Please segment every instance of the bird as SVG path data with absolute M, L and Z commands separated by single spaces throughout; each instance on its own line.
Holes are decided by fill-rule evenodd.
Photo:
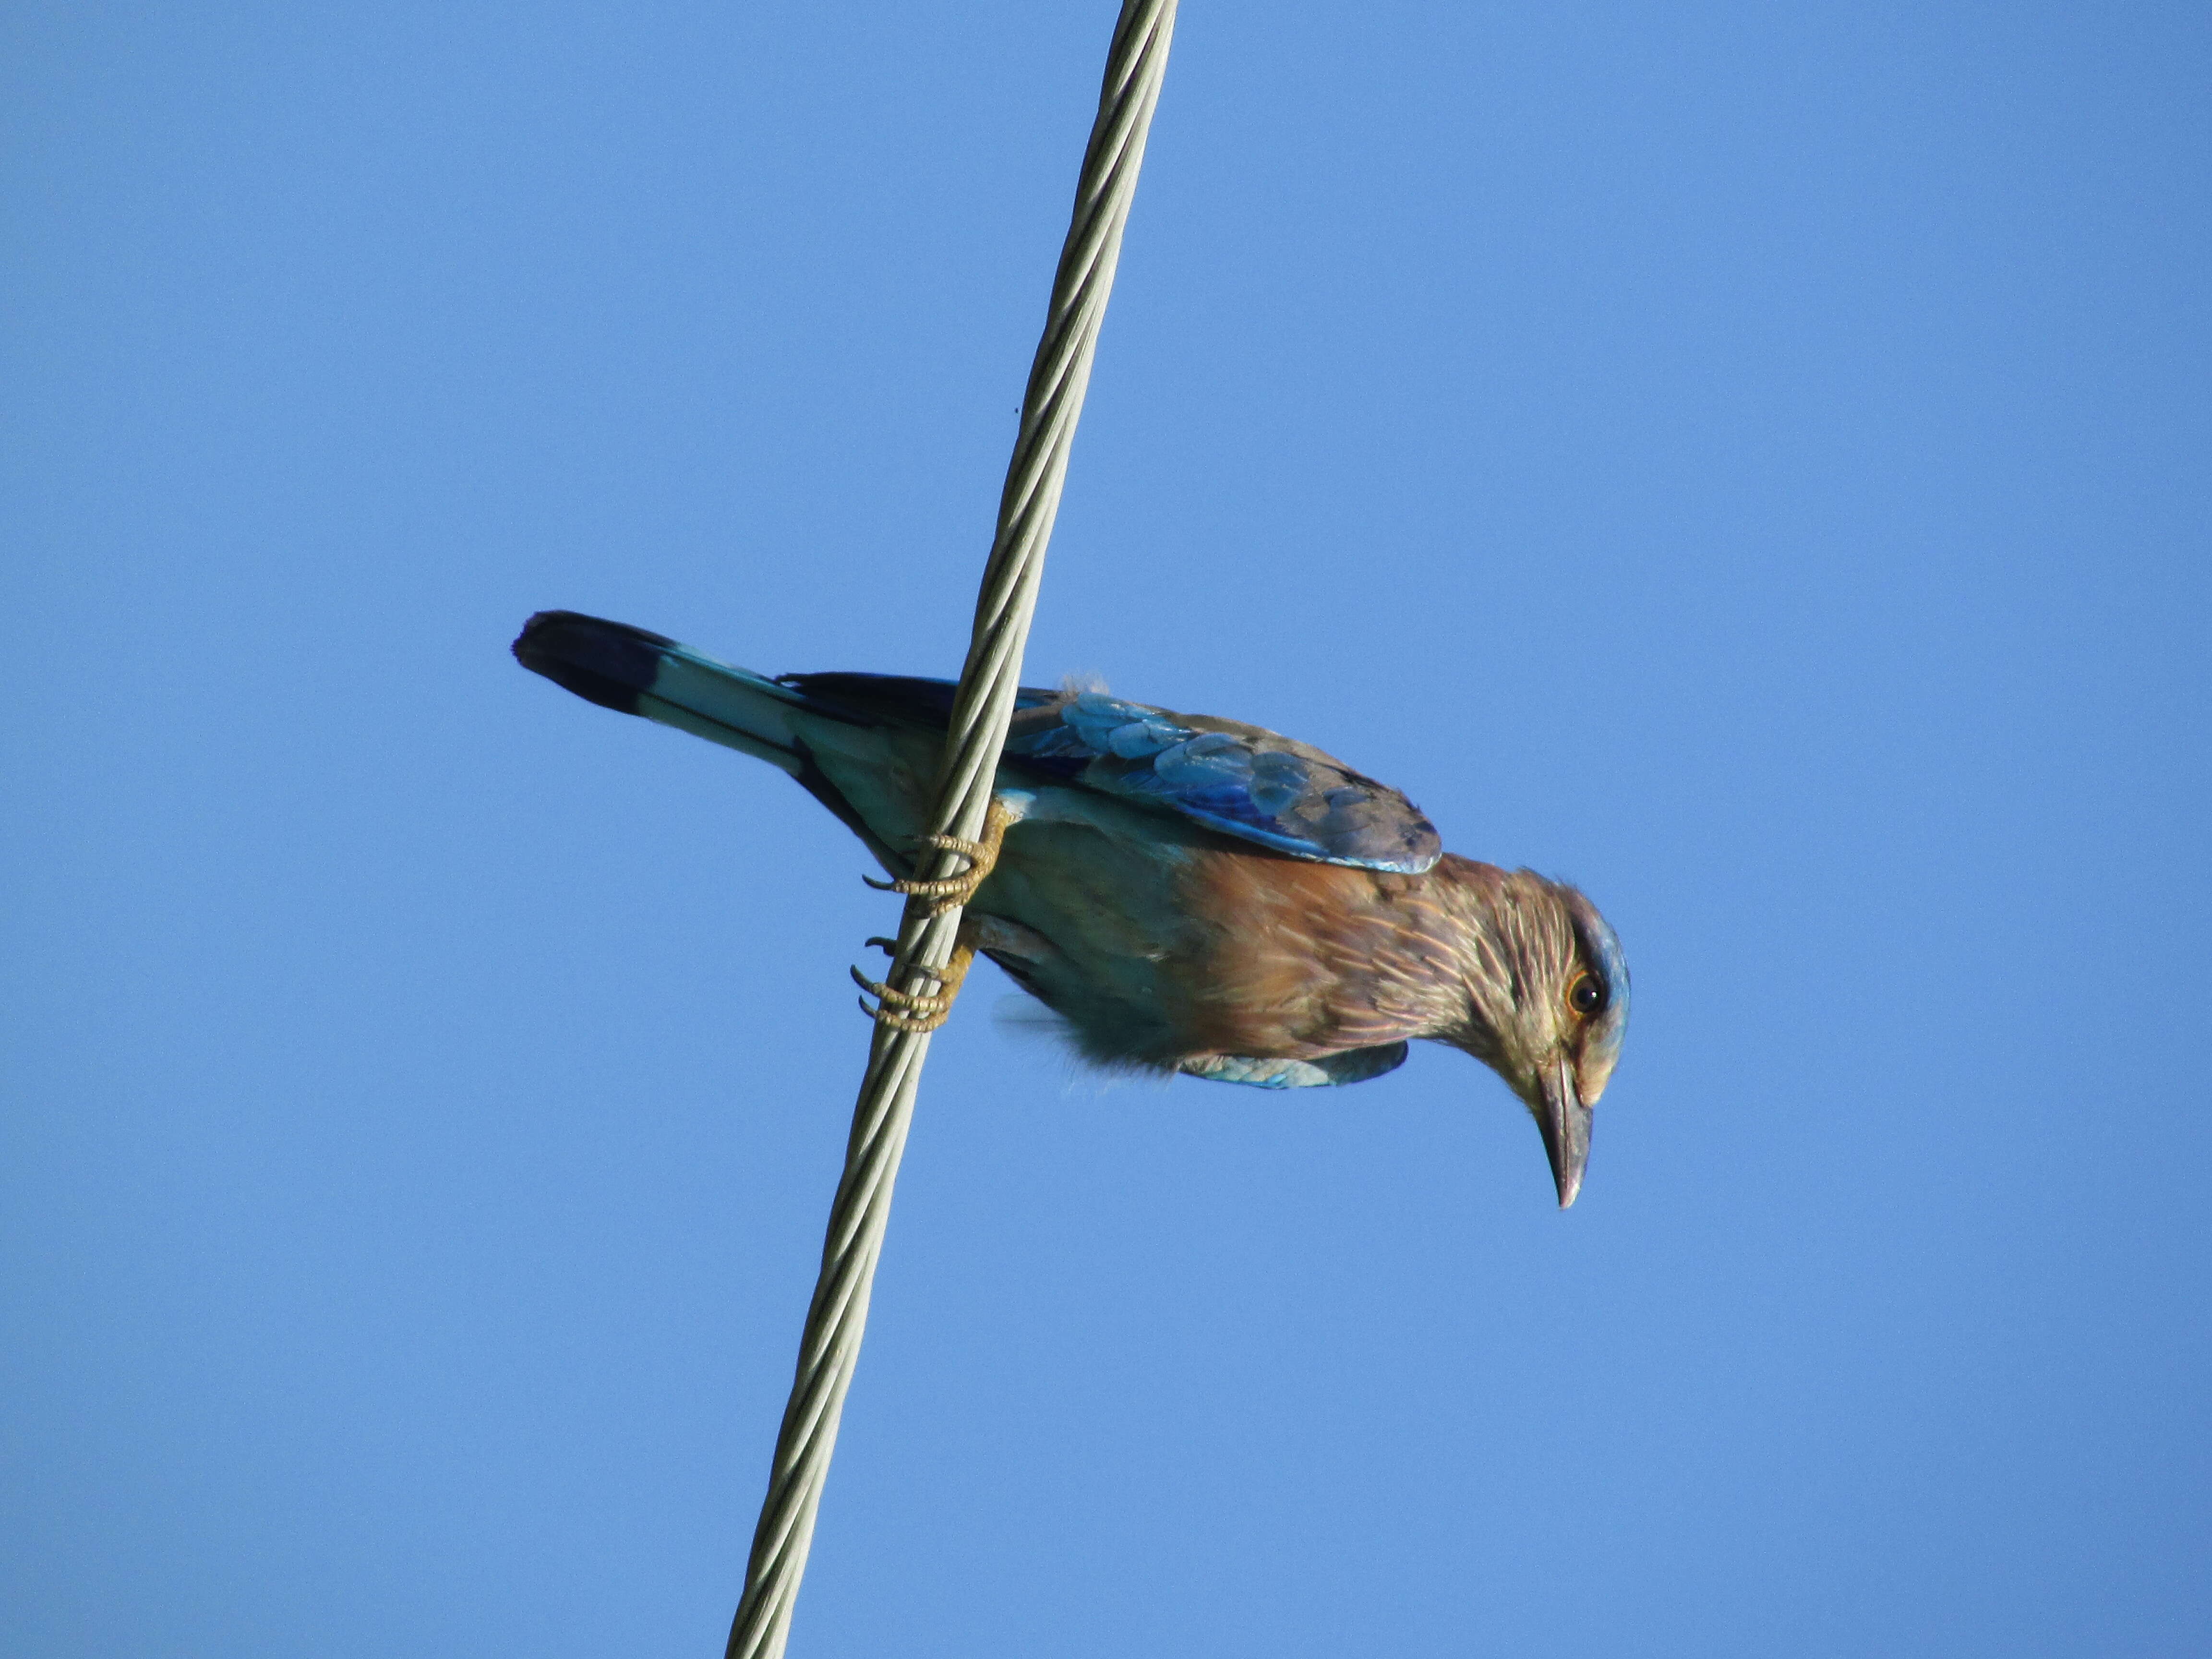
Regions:
M 982 839 L 962 843 L 926 833 L 955 687 L 945 680 L 855 672 L 761 675 L 635 627 L 562 610 L 532 616 L 511 648 L 522 665 L 593 703 L 703 737 L 781 768 L 855 834 L 910 902 L 964 906 L 958 951 L 938 995 L 901 993 L 854 975 L 881 999 L 877 1016 L 914 1030 L 939 1024 L 972 953 L 981 951 L 1054 1014 L 1082 1057 L 1099 1066 L 1275 1089 L 1355 1085 L 1396 1069 L 1416 1039 L 1462 1051 L 1495 1072 L 1535 1121 L 1562 1210 L 1583 1186 L 1595 1106 L 1616 1066 L 1629 1013 L 1629 976 L 1620 939 L 1593 903 L 1571 884 L 1446 853 L 1435 827 L 1407 797 L 1318 750 L 1261 727 L 1123 700 L 1097 686 L 1019 690 Z M 932 848 L 949 848 L 966 861 L 956 877 L 924 882 L 916 869 Z

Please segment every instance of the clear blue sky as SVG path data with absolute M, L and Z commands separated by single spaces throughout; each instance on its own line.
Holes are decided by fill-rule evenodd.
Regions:
M 1004 1018 L 990 969 L 935 1048 L 796 1633 L 794 1655 L 2185 1656 L 2211 1649 L 2206 932 L 2212 24 L 2201 6 L 1194 4 L 1185 13 L 1030 653 L 1032 678 L 1096 670 L 1126 696 L 1277 726 L 1407 789 L 1461 852 L 1579 880 L 1626 941 L 1636 1013 L 1578 1207 L 1556 1212 L 1536 1133 L 1493 1078 L 1444 1050 L 1343 1092 L 1095 1085 Z M 4 1115 L 0 1115 L 0 1615 L 21 1656 L 719 1653 L 784 1392 L 866 1036 L 843 970 L 892 915 L 845 832 L 769 768 L 580 703 L 514 666 L 506 643 L 532 610 L 565 605 L 641 623 L 762 669 L 954 670 L 1111 21 L 1111 5 L 13 5 L 0 58 L 4 295 Z

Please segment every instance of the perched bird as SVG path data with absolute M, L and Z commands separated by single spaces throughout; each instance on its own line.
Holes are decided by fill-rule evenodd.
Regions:
M 1502 1077 L 1537 1121 L 1563 1208 L 1580 1188 L 1596 1103 L 1614 1068 L 1627 1019 L 1628 976 L 1619 940 L 1594 906 L 1572 886 L 1445 854 L 1434 828 L 1405 797 L 1315 749 L 1240 722 L 1171 712 L 1091 691 L 1023 689 L 1000 770 L 986 843 L 971 847 L 969 878 L 931 884 L 913 880 L 954 689 L 949 682 L 853 672 L 757 676 L 642 629 L 567 611 L 533 616 L 512 648 L 521 664 L 591 702 L 692 732 L 781 766 L 861 839 L 902 891 L 937 891 L 963 902 L 963 951 L 981 951 L 1059 1016 L 1090 1060 L 1274 1088 L 1363 1082 L 1401 1065 L 1413 1037 L 1472 1054 Z M 885 1016 L 924 1030 L 951 998 L 884 995 Z

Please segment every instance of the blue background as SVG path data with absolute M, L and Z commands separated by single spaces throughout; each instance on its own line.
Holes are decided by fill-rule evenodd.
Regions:
M 988 970 L 935 1048 L 793 1644 L 798 1654 L 2190 1655 L 2209 1646 L 2206 1020 L 2209 21 L 2195 6 L 1247 3 L 1185 14 L 1030 652 L 1031 679 L 1097 670 L 1123 695 L 1274 726 L 1407 789 L 1462 852 L 1581 881 L 1620 930 L 1636 975 L 1636 1014 L 1579 1206 L 1556 1213 L 1536 1134 L 1495 1079 L 1442 1049 L 1349 1093 L 1097 1085 L 992 1006 L 1014 994 Z M 641 623 L 762 669 L 955 670 L 1112 16 L 1109 4 L 12 5 L 5 16 L 5 674 L 4 1580 L 9 1651 L 34 1656 L 716 1653 L 733 1602 L 866 1040 L 843 969 L 893 915 L 849 837 L 768 768 L 582 704 L 514 667 L 506 643 L 532 609 L 566 605 Z

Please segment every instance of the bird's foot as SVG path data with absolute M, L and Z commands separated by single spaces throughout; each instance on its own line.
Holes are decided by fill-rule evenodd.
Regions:
M 919 838 L 920 846 L 953 854 L 966 861 L 966 868 L 957 875 L 936 879 L 908 878 L 884 881 L 863 875 L 864 883 L 878 890 L 898 892 L 912 899 L 927 901 L 927 914 L 936 915 L 966 904 L 994 868 L 1007 827 L 1016 820 L 1014 813 L 995 794 L 988 805 L 981 839 L 973 841 L 951 836 L 927 835 Z
M 856 966 L 850 969 L 853 978 L 864 992 L 878 1000 L 872 1007 L 864 996 L 859 1003 L 862 1012 L 878 1023 L 902 1031 L 921 1034 L 933 1031 L 944 1024 L 975 955 L 964 927 L 951 959 L 941 969 L 916 965 L 907 969 L 910 980 L 926 981 L 937 986 L 932 992 L 902 990 L 869 978 Z M 896 948 L 893 941 L 872 938 L 866 943 L 890 950 Z

